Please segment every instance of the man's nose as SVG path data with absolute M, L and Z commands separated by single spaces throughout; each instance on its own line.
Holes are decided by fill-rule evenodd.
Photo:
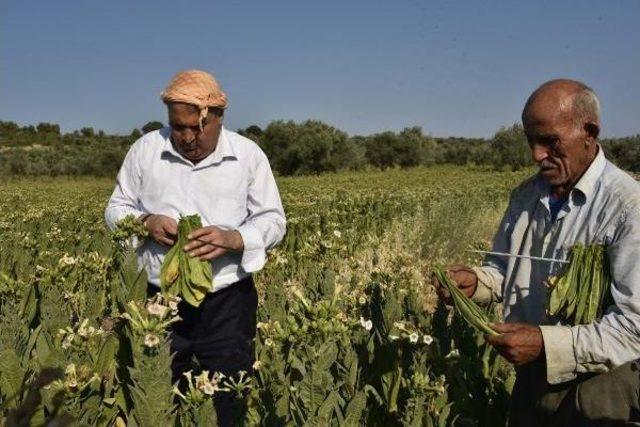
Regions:
M 185 143 L 189 143 L 195 140 L 196 139 L 196 135 L 194 131 L 188 128 L 183 131 L 182 136 L 183 140 Z
M 532 156 L 532 158 L 535 163 L 539 163 L 548 157 L 548 148 L 543 145 L 535 143 L 531 146 Z

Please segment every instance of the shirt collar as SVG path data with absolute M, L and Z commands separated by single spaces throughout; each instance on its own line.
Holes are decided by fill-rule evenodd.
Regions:
M 606 165 L 606 159 L 602 148 L 598 143 L 598 153 L 592 162 L 578 182 L 571 191 L 569 197 L 569 207 L 578 203 L 584 203 L 591 195 L 598 180 L 602 174 Z M 538 174 L 536 181 L 540 196 L 539 201 L 550 213 L 549 199 L 551 197 L 549 184 Z M 560 219 L 566 215 L 566 210 L 562 209 L 556 218 Z M 581 201 L 576 202 L 577 194 L 579 199 L 582 198 Z
M 602 148 L 598 143 L 598 152 L 591 164 L 575 186 L 573 190 L 576 190 L 582 193 L 587 200 L 593 192 L 596 183 L 604 171 L 606 164 L 606 159 Z
M 163 153 L 168 153 L 177 158 L 187 163 L 195 168 L 200 168 L 210 166 L 210 165 L 222 162 L 225 158 L 230 158 L 237 159 L 235 152 L 228 136 L 228 132 L 223 126 L 221 129 L 217 144 L 215 149 L 211 154 L 194 166 L 191 162 L 175 150 L 170 138 L 171 131 L 169 127 L 162 130 L 161 134 L 164 138 Z

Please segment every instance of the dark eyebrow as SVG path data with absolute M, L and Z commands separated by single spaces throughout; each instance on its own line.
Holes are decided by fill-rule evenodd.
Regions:
M 191 126 L 183 124 L 177 124 L 171 121 L 169 121 L 169 125 L 172 127 L 179 128 L 190 128 L 194 129 L 199 128 L 199 126 L 198 124 Z
M 526 132 L 525 130 L 525 135 L 529 138 L 533 138 L 547 140 L 558 138 L 558 135 L 554 133 L 541 133 L 533 132 L 535 133 Z

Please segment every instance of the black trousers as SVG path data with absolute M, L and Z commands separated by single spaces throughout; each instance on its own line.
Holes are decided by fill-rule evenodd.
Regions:
M 214 293 L 209 293 L 199 307 L 194 307 L 181 300 L 179 304 L 179 316 L 183 319 L 173 324 L 170 337 L 171 343 L 171 350 L 174 355 L 172 363 L 172 382 L 178 382 L 181 389 L 187 385 L 183 373 L 192 369 L 192 361 L 195 356 L 201 370 L 220 372 L 227 376 L 235 376 L 241 369 L 252 375 L 252 366 L 254 362 L 253 340 L 256 333 L 257 294 L 252 277 L 250 276 Z M 234 418 L 244 402 L 238 401 L 231 393 L 219 392 L 214 397 L 219 426 L 231 426 L 235 423 Z M 150 297 L 159 292 L 159 288 L 150 284 L 147 292 Z

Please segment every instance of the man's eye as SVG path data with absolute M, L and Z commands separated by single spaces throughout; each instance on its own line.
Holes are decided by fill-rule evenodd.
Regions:
M 182 132 L 187 129 L 189 129 L 193 132 L 199 132 L 199 126 L 194 126 L 176 125 L 171 125 L 172 129 L 178 132 Z

